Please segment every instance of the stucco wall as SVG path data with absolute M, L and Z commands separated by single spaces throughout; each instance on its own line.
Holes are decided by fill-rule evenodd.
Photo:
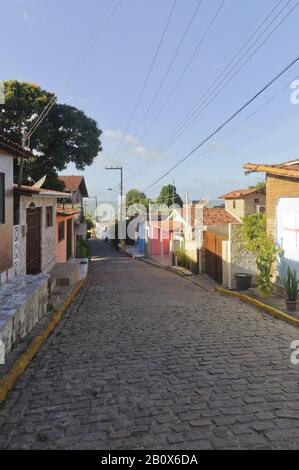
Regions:
M 0 283 L 4 281 L 13 274 L 13 162 L 14 160 L 12 156 L 4 152 L 0 151 L 0 172 L 5 174 L 5 223 L 0 225 Z
M 26 213 L 31 203 L 34 203 L 36 208 L 41 208 L 41 265 L 43 273 L 48 273 L 57 262 L 56 253 L 56 198 L 35 196 L 31 197 L 27 196 L 21 196 L 20 207 L 20 225 L 26 227 Z M 23 233 L 24 238 L 21 243 L 20 260 L 20 274 L 26 274 L 26 239 L 27 235 L 25 229 Z M 46 206 L 53 206 L 53 227 L 46 227 Z
M 244 200 L 242 199 L 229 200 L 231 199 L 225 201 L 225 209 L 228 211 L 237 218 L 239 219 L 244 216 L 245 206 Z M 236 208 L 234 208 L 234 207 L 234 202 L 235 200 Z
M 247 196 L 246 195 L 245 202 L 245 216 L 257 212 L 257 206 L 260 205 L 266 206 L 266 195 L 262 193 L 255 193 Z M 255 201 L 257 198 L 259 201 L 257 204 Z
M 67 239 L 68 233 L 67 235 L 68 226 L 67 221 L 70 220 L 74 221 L 73 220 L 73 216 L 66 217 L 66 216 L 57 215 L 56 220 L 56 250 L 57 262 L 60 263 L 65 263 L 68 261 L 67 256 Z M 65 233 L 64 240 L 58 242 L 58 226 L 60 222 L 64 222 L 65 226 L 64 235 Z M 72 223 L 72 256 L 74 256 L 74 223 L 73 221 Z
M 259 193 L 255 193 L 247 195 L 243 198 L 235 199 L 234 200 L 230 199 L 225 201 L 225 206 L 226 210 L 239 219 L 247 215 L 257 212 L 257 206 L 262 205 L 266 205 L 266 195 L 260 192 Z M 233 206 L 235 200 L 236 207 L 235 210 Z M 259 201 L 257 204 L 255 201 L 257 198 Z
M 267 230 L 270 237 L 272 237 L 276 242 L 276 209 L 280 198 L 295 197 L 299 197 L 299 179 L 290 178 L 278 176 L 271 175 L 267 175 L 267 199 L 266 203 L 267 225 Z

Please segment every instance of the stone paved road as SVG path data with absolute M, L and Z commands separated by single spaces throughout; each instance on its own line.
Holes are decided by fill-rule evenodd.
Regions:
M 141 262 L 119 257 L 100 242 L 93 242 L 93 250 L 97 257 L 92 260 L 89 281 L 54 333 L 45 344 L 10 396 L 0 414 L 0 447 L 6 449 L 146 449 L 299 448 L 299 396 L 298 387 L 299 368 L 290 364 L 290 342 L 299 338 L 299 330 L 264 315 L 238 301 L 207 293 L 175 274 L 158 269 Z

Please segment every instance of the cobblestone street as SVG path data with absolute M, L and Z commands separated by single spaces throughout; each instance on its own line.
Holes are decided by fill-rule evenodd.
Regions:
M 273 319 L 236 300 L 209 293 L 173 273 L 155 268 L 141 261 L 121 257 L 103 242 L 92 241 L 93 256 L 88 281 L 50 338 L 46 342 L 9 397 L 0 413 L 0 449 L 231 449 L 286 449 L 299 447 L 299 366 L 292 366 L 290 360 L 290 346 L 292 341 L 299 339 L 299 331 L 295 327 Z

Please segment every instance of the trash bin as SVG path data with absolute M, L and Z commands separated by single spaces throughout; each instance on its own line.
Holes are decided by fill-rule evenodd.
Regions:
M 236 275 L 235 273 L 236 284 L 236 288 L 238 291 L 242 291 L 247 290 L 251 287 L 252 279 L 252 275 L 244 273 L 237 273 Z

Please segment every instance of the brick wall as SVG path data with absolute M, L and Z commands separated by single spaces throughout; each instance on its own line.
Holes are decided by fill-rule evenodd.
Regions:
M 299 197 L 299 179 L 290 178 L 286 177 L 271 175 L 267 175 L 267 192 L 266 203 L 267 225 L 267 230 L 269 235 L 275 240 L 276 236 L 276 209 L 279 199 L 283 197 Z

